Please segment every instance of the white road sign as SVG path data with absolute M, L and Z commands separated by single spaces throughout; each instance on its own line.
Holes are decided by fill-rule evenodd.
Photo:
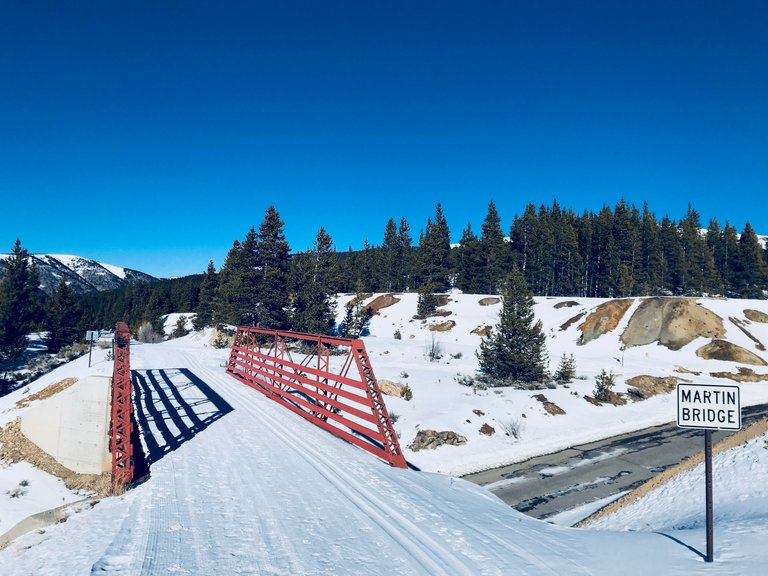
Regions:
M 710 429 L 737 430 L 741 429 L 740 391 L 739 386 L 715 385 L 677 384 L 677 423 L 678 427 Z
M 86 331 L 86 341 L 92 341 L 90 342 L 97 341 L 99 338 L 99 331 L 97 330 L 95 331 Z

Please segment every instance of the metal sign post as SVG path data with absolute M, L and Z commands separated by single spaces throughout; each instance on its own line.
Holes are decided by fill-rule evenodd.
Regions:
M 706 563 L 714 562 L 712 455 L 712 430 L 741 430 L 740 390 L 738 386 L 703 385 L 691 384 L 677 384 L 677 427 L 705 429 L 705 483 L 706 505 Z
M 93 345 L 94 341 L 99 340 L 99 330 L 94 331 L 86 331 L 86 339 L 89 343 L 89 362 L 88 366 L 91 367 L 91 358 Z

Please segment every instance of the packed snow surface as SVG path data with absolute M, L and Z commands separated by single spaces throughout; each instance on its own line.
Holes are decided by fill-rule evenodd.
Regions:
M 708 372 L 736 369 L 734 364 L 695 357 L 696 342 L 675 353 L 656 345 L 619 350 L 617 331 L 578 347 L 575 326 L 561 332 L 558 327 L 582 308 L 553 308 L 558 299 L 537 299 L 536 310 L 543 322 L 553 366 L 562 352 L 575 353 L 578 374 L 588 377 L 565 388 L 540 391 L 568 412 L 563 416 L 548 416 L 529 390 L 476 390 L 456 383 L 455 374 L 472 374 L 478 367 L 474 352 L 480 339 L 469 331 L 494 322 L 500 306 L 477 307 L 477 296 L 452 295 L 450 317 L 414 321 L 415 295 L 402 295 L 402 302 L 375 315 L 366 342 L 377 377 L 407 382 L 414 392 L 412 401 L 386 397 L 407 459 L 424 471 L 395 469 L 314 426 L 225 374 L 226 351 L 208 346 L 209 333 L 197 333 L 160 344 L 133 344 L 131 360 L 136 390 L 136 410 L 151 468 L 150 479 L 120 497 L 107 498 L 58 524 L 26 534 L 0 552 L 2 574 L 69 575 L 109 572 L 117 574 L 468 574 L 763 574 L 768 563 L 765 438 L 716 457 L 720 488 L 716 488 L 716 563 L 704 564 L 703 504 L 695 499 L 704 475 L 693 470 L 677 491 L 650 493 L 636 510 L 589 529 L 570 529 L 534 520 L 512 510 L 484 489 L 435 471 L 458 473 L 507 462 L 608 435 L 674 419 L 674 398 L 668 395 L 621 407 L 591 405 L 581 397 L 594 389 L 594 375 L 606 367 L 619 374 L 619 391 L 625 378 L 637 374 L 669 375 L 676 364 L 702 372 L 699 382 L 721 382 Z M 85 496 L 71 493 L 38 470 L 16 466 L 0 468 L 0 533 L 7 531 L 21 515 Z M 14 402 L 66 377 L 112 372 L 102 350 L 94 350 L 94 366 L 89 370 L 85 356 L 54 371 L 26 388 L 0 399 L 0 426 L 21 415 Z M 417 429 L 454 430 L 468 437 L 467 445 L 414 452 L 407 448 Z M 457 323 L 449 332 L 435 333 L 444 351 L 441 361 L 431 363 L 423 357 L 432 335 L 425 327 L 448 319 Z M 715 301 L 707 305 L 722 317 L 742 317 L 744 307 L 765 311 L 765 302 Z M 763 383 L 742 384 L 742 404 L 764 402 L 768 396 Z M 506 417 L 526 420 L 520 441 L 501 432 Z M 751 343 L 729 324 L 727 336 L 747 347 Z M 766 327 L 754 323 L 749 328 L 755 337 L 768 342 Z M 24 479 L 29 493 L 13 498 L 4 492 L 17 488 Z M 498 431 L 488 438 L 477 431 L 486 420 Z M 583 309 L 600 303 L 578 298 Z

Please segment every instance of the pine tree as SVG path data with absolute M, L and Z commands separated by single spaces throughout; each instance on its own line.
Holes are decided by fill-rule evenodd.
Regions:
M 662 284 L 661 270 L 662 266 L 662 255 L 659 234 L 659 226 L 653 214 L 649 209 L 647 203 L 644 203 L 641 228 L 641 262 L 642 294 L 649 295 L 657 294 Z
M 680 224 L 680 233 L 685 259 L 686 269 L 684 291 L 698 294 L 716 292 L 721 284 L 715 268 L 712 252 L 707 245 L 706 240 L 701 234 L 701 224 L 699 214 L 689 205 L 686 215 Z
M 552 218 L 554 231 L 555 251 L 554 267 L 555 275 L 555 282 L 552 294 L 565 295 L 578 295 L 582 271 L 582 260 L 579 250 L 578 236 L 575 224 L 577 220 L 574 213 L 561 211 L 555 199 L 552 210 Z
M 235 299 L 236 305 L 236 321 L 237 325 L 253 326 L 257 325 L 257 310 L 259 309 L 262 296 L 262 273 L 260 266 L 259 242 L 255 228 L 251 227 L 241 245 L 239 260 L 240 276 L 240 290 Z
M 507 248 L 495 203 L 491 201 L 488 206 L 487 214 L 482 225 L 479 246 L 482 259 L 482 266 L 479 291 L 483 293 L 498 293 L 507 268 Z
M 187 335 L 189 332 L 186 325 L 187 323 L 187 317 L 184 315 L 180 315 L 175 325 L 173 330 L 170 335 L 171 339 L 179 338 Z
M 80 319 L 80 307 L 74 293 L 63 277 L 61 278 L 47 310 L 46 326 L 48 333 L 46 340 L 47 349 L 51 353 L 56 353 L 63 347 L 79 340 L 78 324 Z
M 413 273 L 412 268 L 412 254 L 413 250 L 412 245 L 412 238 L 410 232 L 410 227 L 405 218 L 403 217 L 400 222 L 398 230 L 397 244 L 398 248 L 397 256 L 399 273 L 396 289 L 399 291 L 408 289 L 411 285 Z
M 483 284 L 482 274 L 483 268 L 482 256 L 480 250 L 480 241 L 472 230 L 471 224 L 468 224 L 462 235 L 459 246 L 456 251 L 456 287 L 466 293 L 481 293 Z
M 433 284 L 426 284 L 420 288 L 418 292 L 417 309 L 417 317 L 421 319 L 425 318 L 437 309 L 437 297 L 435 296 Z
M 238 311 L 239 307 L 238 303 L 242 282 L 242 248 L 239 240 L 235 240 L 225 259 L 224 263 L 219 273 L 214 301 L 213 320 L 214 324 L 226 324 L 237 325 L 239 321 Z
M 498 322 L 490 334 L 483 338 L 477 355 L 480 362 L 480 371 L 495 380 L 507 383 L 518 382 L 539 382 L 545 379 L 545 368 L 547 360 L 544 335 L 541 322 L 535 320 L 533 309 L 533 299 L 521 271 L 515 267 L 505 280 L 502 292 L 502 308 Z
M 426 229 L 420 241 L 419 254 L 419 279 L 421 286 L 432 285 L 436 291 L 446 291 L 450 286 L 450 235 L 448 225 L 439 202 L 436 207 L 435 220 L 428 219 Z
M 200 285 L 198 304 L 193 322 L 194 327 L 198 330 L 203 328 L 212 324 L 215 310 L 215 300 L 218 283 L 218 279 L 213 261 L 209 261 L 209 263 Z
M 25 350 L 28 342 L 27 335 L 31 329 L 35 314 L 34 304 L 38 281 L 36 270 L 30 265 L 28 251 L 21 247 L 21 242 L 17 239 L 9 256 L 2 262 L 5 272 L 0 285 L 0 365 L 12 361 L 19 357 Z
M 727 220 L 722 233 L 722 243 L 720 256 L 716 262 L 724 285 L 724 294 L 732 296 L 738 282 L 737 278 L 740 272 L 741 267 L 739 255 L 739 239 L 737 231 Z
M 390 218 L 386 224 L 383 242 L 381 249 L 382 279 L 381 288 L 387 291 L 392 291 L 397 289 L 398 282 L 400 274 L 399 265 L 399 247 L 397 225 L 394 219 Z
M 747 221 L 739 239 L 739 270 L 736 276 L 736 286 L 742 297 L 753 298 L 758 298 L 762 296 L 762 290 L 768 280 L 768 269 L 763 258 L 763 249 L 749 221 Z
M 331 332 L 335 323 L 336 302 L 333 298 L 333 290 L 335 271 L 335 252 L 330 235 L 321 226 L 311 250 L 295 257 L 294 285 L 295 295 L 293 301 L 291 323 L 294 329 L 302 332 L 326 334 Z
M 665 215 L 662 220 L 659 233 L 660 244 L 663 256 L 662 267 L 662 288 L 665 288 L 674 293 L 678 294 L 682 292 L 685 281 L 686 272 L 685 255 L 676 224 Z
M 274 206 L 270 206 L 267 210 L 263 221 L 259 228 L 256 246 L 258 273 L 259 300 L 254 317 L 256 325 L 264 328 L 275 329 L 284 329 L 288 327 L 288 315 L 287 311 L 289 303 L 288 287 L 289 247 L 283 233 L 283 222 Z

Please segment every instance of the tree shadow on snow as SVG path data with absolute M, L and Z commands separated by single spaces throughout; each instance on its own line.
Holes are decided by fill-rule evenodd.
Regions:
M 234 409 L 206 383 L 186 368 L 177 369 L 131 370 L 135 396 L 134 401 L 136 422 L 143 438 L 146 451 L 146 462 L 150 466 L 174 450 L 219 419 Z

